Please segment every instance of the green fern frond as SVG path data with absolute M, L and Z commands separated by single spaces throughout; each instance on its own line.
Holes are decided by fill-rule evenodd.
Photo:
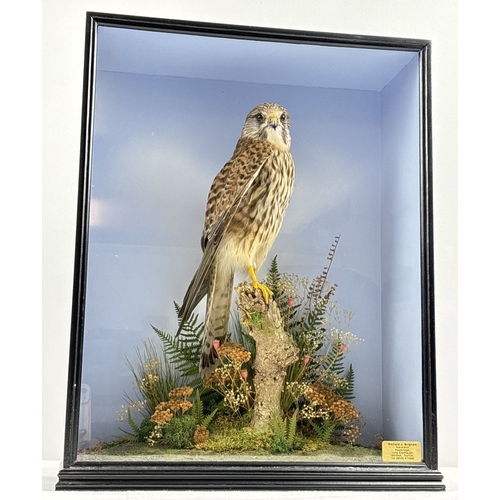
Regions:
M 266 285 L 270 288 L 274 295 L 278 294 L 279 288 L 279 282 L 281 278 L 281 275 L 278 269 L 277 256 L 276 254 L 271 262 L 270 268 L 267 274 L 266 279 Z
M 118 426 L 118 430 L 131 437 L 126 439 L 132 442 L 135 442 L 140 440 L 139 436 L 140 434 L 140 428 L 135 422 L 133 418 L 131 412 L 129 407 L 127 410 L 127 416 L 126 420 L 132 431 L 124 429 Z
M 187 378 L 190 384 L 195 388 L 201 386 L 202 382 L 199 373 L 199 363 L 201 352 L 204 324 L 198 320 L 198 315 L 192 314 L 184 324 L 178 337 L 175 337 L 152 326 L 153 329 L 161 341 L 163 345 L 164 352 L 181 376 Z M 177 314 L 179 314 L 179 308 L 178 304 L 174 303 Z
M 332 439 L 336 426 L 333 421 L 325 420 L 319 425 L 312 421 L 310 423 L 320 440 L 325 443 L 330 443 Z
M 130 409 L 131 408 L 127 409 L 127 422 L 130 427 L 132 430 L 134 436 L 138 436 L 140 432 L 140 428 L 139 427 L 135 422 L 133 418 L 131 413 Z
M 203 404 L 200 397 L 199 389 L 197 389 L 195 395 L 195 397 L 192 408 L 191 407 L 191 412 L 195 418 L 197 424 L 200 426 L 203 420 Z
M 218 410 L 218 408 L 215 408 L 211 413 L 205 416 L 202 420 L 201 425 L 205 427 L 206 428 L 209 426 L 216 414 Z
M 270 426 L 273 433 L 273 437 L 278 440 L 286 440 L 287 428 L 286 419 L 282 419 L 279 415 L 275 415 L 270 422 Z
M 298 408 L 297 408 L 292 415 L 288 423 L 287 442 L 290 448 L 291 449 L 292 449 L 295 441 L 296 432 L 297 428 L 297 424 Z
M 354 371 L 351 364 L 346 375 L 347 385 L 346 389 L 344 390 L 342 394 L 339 394 L 343 399 L 347 401 L 351 401 L 355 398 L 354 393 Z
M 277 415 L 270 421 L 271 429 L 273 433 L 274 451 L 277 452 L 289 451 L 293 449 L 297 430 L 297 425 L 298 407 L 289 418 L 282 418 Z
M 322 369 L 327 372 L 335 373 L 341 375 L 344 371 L 344 353 L 341 349 L 341 341 L 337 341 L 332 343 L 330 351 L 328 353 L 322 366 Z

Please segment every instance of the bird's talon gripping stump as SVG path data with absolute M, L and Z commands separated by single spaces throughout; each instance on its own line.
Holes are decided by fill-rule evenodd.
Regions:
M 249 267 L 248 272 L 252 281 L 252 285 L 255 290 L 260 290 L 262 294 L 262 297 L 266 305 L 269 304 L 269 300 L 273 293 L 267 286 L 259 282 L 257 278 L 255 270 L 253 267 Z

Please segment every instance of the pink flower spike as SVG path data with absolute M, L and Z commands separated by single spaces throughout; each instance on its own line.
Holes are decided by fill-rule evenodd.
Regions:
M 240 370 L 242 371 L 240 372 L 243 379 L 246 380 L 248 376 L 248 370 L 246 369 L 242 369 L 244 370 Z
M 292 297 L 288 299 L 288 308 L 292 308 L 294 304 L 294 298 Z
M 220 347 L 220 340 L 214 340 L 213 342 L 213 346 L 216 351 L 218 351 Z
M 303 360 L 304 364 L 307 364 L 310 360 L 310 356 L 306 355 L 307 356 L 304 356 Z
M 340 350 L 343 351 L 346 347 L 345 343 L 341 343 L 340 346 Z

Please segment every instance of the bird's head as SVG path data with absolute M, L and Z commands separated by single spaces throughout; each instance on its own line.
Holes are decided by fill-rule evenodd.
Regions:
M 264 103 L 257 106 L 247 115 L 241 136 L 242 139 L 265 140 L 270 142 L 277 148 L 285 151 L 289 151 L 291 145 L 290 126 L 290 119 L 287 110 L 278 104 L 268 103 Z

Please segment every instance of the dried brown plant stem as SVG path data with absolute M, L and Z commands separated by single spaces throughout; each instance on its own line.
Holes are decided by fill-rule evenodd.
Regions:
M 254 413 L 251 427 L 264 431 L 269 429 L 273 417 L 281 413 L 280 400 L 286 374 L 286 367 L 298 360 L 299 350 L 290 335 L 283 330 L 283 323 L 281 315 L 275 302 L 271 299 L 267 305 L 264 301 L 261 292 L 248 283 L 242 282 L 236 289 L 238 296 L 237 305 L 242 314 L 241 322 L 250 335 L 254 338 L 256 345 L 256 355 L 254 363 L 254 386 L 255 390 Z

